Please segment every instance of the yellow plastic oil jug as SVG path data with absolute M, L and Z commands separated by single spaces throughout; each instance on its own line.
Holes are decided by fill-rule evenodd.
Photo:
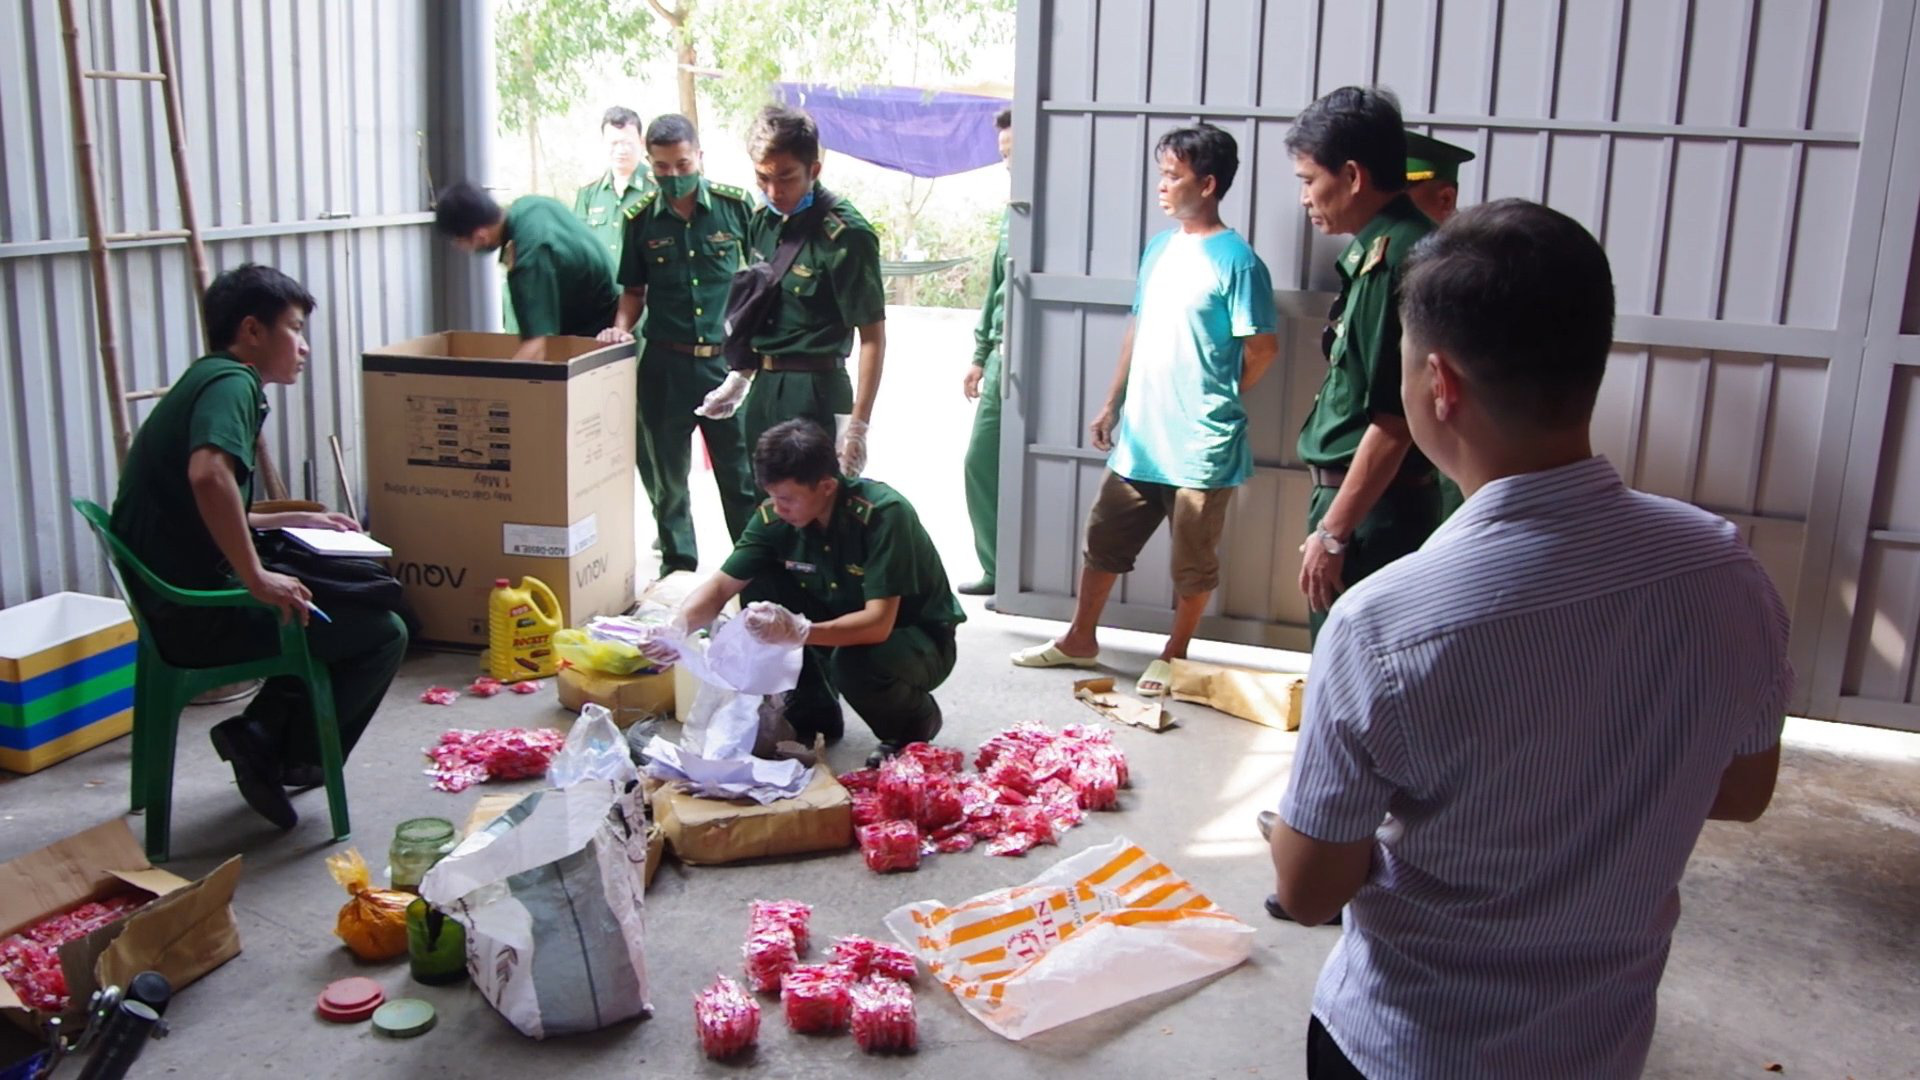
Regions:
M 556 673 L 558 659 L 551 636 L 563 626 L 563 615 L 557 598 L 548 586 L 537 578 L 523 577 L 519 588 L 512 588 L 508 579 L 496 579 L 489 601 L 489 674 L 503 682 L 548 677 Z

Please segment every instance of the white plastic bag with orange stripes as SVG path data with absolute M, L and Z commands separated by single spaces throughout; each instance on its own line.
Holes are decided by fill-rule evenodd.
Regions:
M 1254 929 L 1218 907 L 1177 874 L 1130 841 L 1119 839 L 1067 858 L 1027 885 L 991 892 L 952 907 L 928 900 L 896 909 L 884 920 L 895 937 L 921 957 L 932 975 L 956 994 L 964 1007 L 994 1031 L 1015 1041 L 1115 1006 L 1230 969 L 1250 955 Z

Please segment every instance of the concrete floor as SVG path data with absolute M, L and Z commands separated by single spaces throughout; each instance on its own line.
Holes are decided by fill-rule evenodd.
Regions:
M 1119 812 L 1097 814 L 1054 847 L 1012 860 L 975 853 L 931 858 L 916 874 L 871 875 L 854 852 L 736 867 L 664 867 L 647 899 L 654 1019 L 542 1044 L 521 1037 L 470 988 L 412 985 L 403 964 L 361 965 L 331 935 L 342 894 L 321 861 L 332 850 L 322 793 L 299 796 L 302 824 L 282 836 L 244 807 L 205 732 L 233 709 L 192 709 L 183 720 L 171 870 L 192 877 L 239 851 L 247 861 L 235 906 L 245 951 L 179 996 L 169 1015 L 175 1035 L 150 1047 L 135 1074 L 230 1078 L 725 1075 L 1011 1076 L 1298 1076 L 1313 980 L 1339 931 L 1272 923 L 1260 908 L 1271 874 L 1250 819 L 1279 800 L 1296 737 L 1175 703 L 1181 726 L 1163 734 L 1117 729 L 1135 778 Z M 1789 725 L 1780 795 L 1758 825 L 1708 824 L 1689 872 L 1648 1075 L 1661 1078 L 1762 1076 L 1777 1061 L 1788 1077 L 1920 1078 L 1920 737 L 1794 720 Z M 749 900 L 790 896 L 815 904 L 815 939 L 854 932 L 883 937 L 882 915 L 901 903 L 930 898 L 952 901 L 1029 879 L 1060 858 L 1120 834 L 1140 843 L 1259 930 L 1251 962 L 1221 976 L 1012 1044 L 991 1033 L 924 978 L 918 990 L 922 1051 L 912 1058 L 868 1058 L 848 1039 L 792 1036 L 769 1000 L 758 1055 L 745 1064 L 716 1065 L 698 1056 L 690 997 L 718 971 L 737 972 Z M 912 498 L 957 583 L 975 571 L 956 479 L 968 418 L 957 392 L 970 338 L 970 314 L 896 311 L 890 317 L 891 365 L 872 436 L 874 470 Z M 490 784 L 453 796 L 431 790 L 420 751 L 445 728 L 566 723 L 551 695 L 466 699 L 447 709 L 416 702 L 426 685 L 468 682 L 472 657 L 416 654 L 348 766 L 356 846 L 378 867 L 395 822 L 430 812 L 460 821 L 483 793 L 532 787 Z M 969 748 L 1013 720 L 1087 721 L 1068 691 L 1075 673 L 1014 671 L 1005 653 L 1053 633 L 1055 625 L 985 613 L 971 600 L 956 670 L 941 694 L 948 725 L 942 741 Z M 130 746 L 123 739 L 27 778 L 0 773 L 0 859 L 11 858 L 124 811 Z M 327 981 L 354 973 L 375 976 L 395 995 L 425 996 L 441 1009 L 438 1029 L 402 1043 L 317 1019 L 312 1001 Z M 1110 671 L 1135 677 L 1159 641 L 1116 632 L 1104 638 Z M 717 564 L 724 538 L 711 483 L 693 485 L 705 562 Z M 1203 642 L 1195 656 L 1287 669 L 1304 657 Z M 829 757 L 837 770 L 858 766 L 873 741 L 857 729 Z M 24 1050 L 0 1031 L 0 1063 Z

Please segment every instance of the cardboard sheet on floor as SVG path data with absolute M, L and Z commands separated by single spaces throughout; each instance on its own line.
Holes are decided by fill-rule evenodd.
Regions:
M 243 861 L 236 855 L 199 880 L 193 882 L 152 866 L 127 825 L 117 818 L 0 865 L 0 938 L 86 902 L 129 892 L 153 894 L 157 898 L 123 918 L 61 948 L 60 957 L 72 1004 L 68 1014 L 84 1009 L 98 986 L 125 985 L 137 973 L 151 969 L 163 974 L 176 993 L 240 952 L 240 940 L 230 906 Z M 8 985 L 0 980 L 0 1010 L 14 1023 L 37 1035 L 43 1015 L 25 1006 Z
M 1166 730 L 1174 725 L 1174 719 L 1158 704 L 1116 691 L 1114 678 L 1107 676 L 1076 681 L 1073 685 L 1075 698 L 1095 712 L 1113 721 L 1158 732 Z
M 797 796 L 764 805 L 697 798 L 664 786 L 653 794 L 654 818 L 666 834 L 667 843 L 681 860 L 689 864 L 721 864 L 763 857 L 845 849 L 853 844 L 852 805 L 850 795 L 823 763 L 815 768 L 812 782 Z
M 1202 704 L 1242 719 L 1287 731 L 1298 731 L 1303 713 L 1306 674 L 1273 672 L 1210 664 L 1181 659 L 1173 661 L 1169 691 L 1175 700 Z

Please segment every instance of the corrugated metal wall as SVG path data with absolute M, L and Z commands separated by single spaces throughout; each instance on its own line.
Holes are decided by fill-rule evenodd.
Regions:
M 172 5 L 193 186 L 213 272 L 250 260 L 277 266 L 305 282 L 320 302 L 309 327 L 313 358 L 299 387 L 270 389 L 269 442 L 293 495 L 304 495 L 303 466 L 312 461 L 319 476 L 313 496 L 334 503 L 339 495 L 326 436 L 340 434 L 358 484 L 359 350 L 435 329 L 434 253 L 419 134 L 429 129 L 429 60 L 435 17 L 428 0 L 275 0 L 258 4 L 181 0 Z M 116 483 L 109 422 L 104 409 L 57 9 L 50 0 L 0 0 L 0 607 L 60 589 L 109 591 L 93 541 L 67 503 L 75 495 L 109 502 Z M 98 82 L 89 85 L 109 229 L 178 228 L 178 211 L 159 91 L 142 83 Z M 158 243 L 114 255 L 119 340 L 129 389 L 164 386 L 202 351 L 186 250 L 179 243 Z M 156 65 L 145 0 L 80 0 L 82 57 L 101 69 L 153 69 Z
M 1854 413 L 1913 16 L 1911 0 L 1694 0 L 1660 4 L 1622 0 L 1375 0 L 1366 4 L 1318 0 L 1022 0 L 1016 195 L 1034 206 L 1015 226 L 1016 288 L 1003 475 L 1002 610 L 1061 617 L 1072 608 L 1082 523 L 1104 465 L 1084 433 L 1113 370 L 1142 242 L 1167 225 L 1154 203 L 1151 145 L 1164 130 L 1199 117 L 1223 126 L 1239 140 L 1243 168 L 1222 209 L 1271 267 L 1285 320 L 1281 365 L 1249 399 L 1257 475 L 1236 497 L 1208 635 L 1304 648 L 1305 607 L 1296 583 L 1309 485 L 1293 444 L 1324 370 L 1317 337 L 1337 283 L 1331 261 L 1346 239 L 1315 236 L 1302 214 L 1283 136 L 1301 107 L 1341 84 L 1381 84 L 1399 93 L 1409 123 L 1479 152 L 1462 173 L 1462 205 L 1509 195 L 1541 200 L 1583 221 L 1609 248 L 1619 297 L 1618 346 L 1594 421 L 1597 445 L 1636 487 L 1696 502 L 1739 523 L 1796 611 L 1795 662 L 1812 671 L 1824 615 L 1840 592 L 1829 575 Z M 1164 531 L 1117 594 L 1110 621 L 1158 630 L 1172 601 Z

